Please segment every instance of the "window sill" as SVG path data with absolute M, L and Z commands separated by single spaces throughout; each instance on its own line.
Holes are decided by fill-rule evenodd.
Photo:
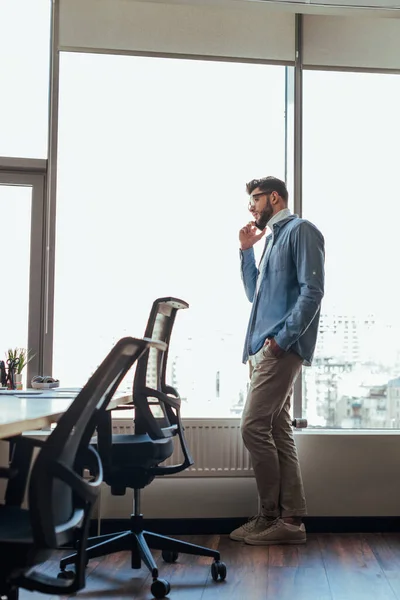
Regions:
M 294 434 L 309 435 L 393 435 L 400 436 L 400 429 L 354 429 L 314 428 L 310 427 L 303 429 L 294 429 Z M 200 424 L 207 427 L 236 426 L 240 423 L 241 417 L 220 417 L 216 418 L 208 417 L 183 417 L 183 423 L 195 425 Z M 124 411 L 119 411 L 113 414 L 113 422 L 131 420 L 133 416 L 131 408 Z

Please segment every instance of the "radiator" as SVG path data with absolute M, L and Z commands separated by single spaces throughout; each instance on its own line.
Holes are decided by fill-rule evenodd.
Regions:
M 194 465 L 177 476 L 184 477 L 215 477 L 253 477 L 254 475 L 249 455 L 242 442 L 239 420 L 225 419 L 215 419 L 209 420 L 194 419 L 186 420 L 184 426 L 187 443 L 194 460 Z M 113 418 L 113 434 L 134 434 L 133 422 L 130 420 Z M 183 459 L 179 441 L 175 438 L 175 446 L 173 454 L 163 465 L 170 465 L 181 463 Z

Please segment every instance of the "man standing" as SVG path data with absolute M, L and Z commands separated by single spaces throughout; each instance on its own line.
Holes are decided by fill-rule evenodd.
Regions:
M 247 297 L 252 304 L 252 308 L 244 346 L 243 362 L 250 365 L 250 386 L 242 418 L 242 433 L 244 444 L 250 453 L 261 503 L 261 513 L 230 534 L 232 539 L 254 545 L 306 543 L 306 533 L 302 518 L 307 512 L 300 468 L 291 424 L 290 401 L 294 382 L 303 364 L 311 365 L 317 338 L 321 302 L 324 292 L 324 237 L 313 224 L 292 214 L 287 207 L 288 193 L 285 183 L 274 176 L 248 182 L 246 188 L 250 199 L 248 208 L 254 220 L 240 230 L 239 235 L 242 279 Z M 266 238 L 264 251 L 258 269 L 256 265 L 253 245 L 264 236 L 267 224 L 272 233 Z

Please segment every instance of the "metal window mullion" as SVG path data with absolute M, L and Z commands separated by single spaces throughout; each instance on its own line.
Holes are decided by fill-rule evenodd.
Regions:
M 45 174 L 47 169 L 47 159 L 37 159 L 6 157 L 0 157 L 0 172 L 14 172 L 18 173 L 20 172 L 24 174 L 31 173 L 38 173 Z
M 296 18 L 295 63 L 294 74 L 294 179 L 293 183 L 294 191 L 294 212 L 302 217 L 302 173 L 303 133 L 303 35 L 303 16 L 297 13 Z M 303 373 L 301 372 L 294 385 L 293 406 L 293 417 L 301 417 L 303 409 L 302 386 Z
M 28 342 L 28 348 L 32 349 L 37 348 L 37 355 L 27 364 L 27 385 L 29 388 L 32 377 L 42 372 L 42 358 L 43 352 L 41 336 L 42 322 L 42 295 L 43 281 L 42 276 L 43 248 L 44 214 L 46 179 L 44 175 L 35 175 L 33 179 L 32 198 L 31 241 L 30 274 L 29 299 Z
M 52 10 L 50 66 L 49 109 L 48 166 L 46 184 L 46 198 L 44 214 L 43 262 L 42 269 L 43 273 L 41 335 L 42 359 L 42 368 L 44 373 L 52 375 L 53 345 L 54 292 L 55 259 L 56 215 L 57 162 L 58 138 L 59 75 L 59 0 L 52 0 Z

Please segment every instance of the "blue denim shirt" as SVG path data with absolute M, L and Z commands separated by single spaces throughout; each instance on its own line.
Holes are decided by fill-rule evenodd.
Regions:
M 324 238 L 318 229 L 311 223 L 293 214 L 273 225 L 273 244 L 261 274 L 257 269 L 253 247 L 245 251 L 240 250 L 242 279 L 247 297 L 252 305 L 243 354 L 243 362 L 246 363 L 249 357 L 259 351 L 267 338 L 274 337 L 278 345 L 285 351 L 291 349 L 298 353 L 306 365 L 311 365 L 317 338 L 321 303 L 324 293 L 324 265 L 325 259 Z M 257 295 L 256 284 L 258 276 L 262 277 Z M 271 241 L 272 234 L 266 238 L 266 245 Z

